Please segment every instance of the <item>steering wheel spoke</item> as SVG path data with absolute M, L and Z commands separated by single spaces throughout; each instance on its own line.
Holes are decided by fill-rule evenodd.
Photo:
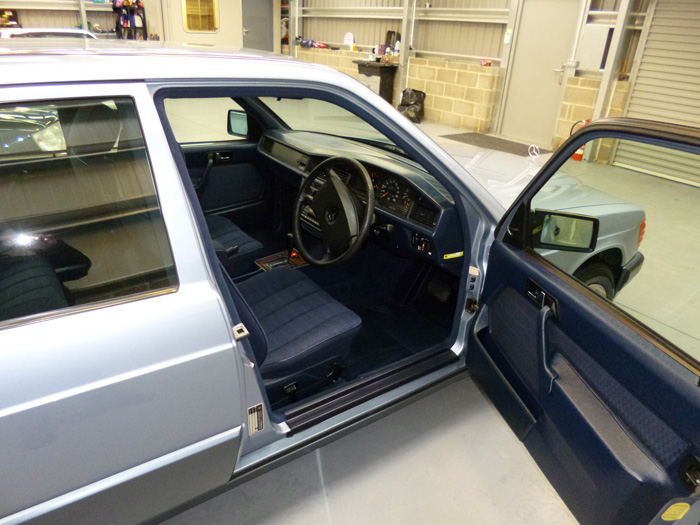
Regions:
M 364 166 L 354 159 L 336 157 L 328 159 L 317 166 L 302 184 L 295 203 L 293 229 L 294 240 L 299 251 L 310 264 L 323 267 L 335 266 L 345 261 L 357 251 L 368 234 L 374 212 L 374 192 L 370 176 Z M 310 206 L 319 224 L 324 248 L 324 257 L 319 260 L 311 256 L 302 242 L 300 224 L 302 212 L 305 206 Z M 362 182 L 367 199 L 367 205 L 363 207 L 361 202 L 343 182 L 333 168 L 340 165 L 352 171 L 353 176 L 359 177 Z M 312 185 L 321 176 L 325 176 L 325 181 L 316 191 L 309 202 Z

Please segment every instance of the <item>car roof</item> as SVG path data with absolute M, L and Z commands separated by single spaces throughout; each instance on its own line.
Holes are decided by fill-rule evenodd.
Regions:
M 311 80 L 328 81 L 337 84 L 357 85 L 351 78 L 328 67 L 299 61 L 286 56 L 253 50 L 216 48 L 209 50 L 196 50 L 191 47 L 164 42 L 112 42 L 96 40 L 53 41 L 49 44 L 38 41 L 26 41 L 18 42 L 7 40 L 0 43 L 0 85 L 37 84 L 59 81 L 72 82 L 137 81 L 167 79 L 232 79 L 243 78 Z
M 9 28 L 0 28 L 0 34 L 40 34 L 47 33 L 54 34 L 83 35 L 88 36 L 91 38 L 98 38 L 94 34 L 87 30 L 76 28 L 22 28 L 13 27 Z

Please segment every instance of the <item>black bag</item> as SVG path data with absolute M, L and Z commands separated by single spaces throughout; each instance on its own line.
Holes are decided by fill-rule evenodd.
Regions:
M 401 114 L 405 116 L 414 123 L 420 123 L 424 116 L 424 104 L 426 93 L 415 89 L 405 89 L 402 94 L 401 102 L 397 109 Z

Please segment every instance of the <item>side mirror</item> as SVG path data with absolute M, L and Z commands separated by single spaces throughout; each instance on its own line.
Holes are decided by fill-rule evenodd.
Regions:
M 229 135 L 245 138 L 247 138 L 248 132 L 247 114 L 243 111 L 239 110 L 229 110 L 228 115 L 227 131 Z
M 532 247 L 537 248 L 576 252 L 592 252 L 596 246 L 599 228 L 599 219 L 588 216 L 545 210 L 534 210 L 532 216 Z

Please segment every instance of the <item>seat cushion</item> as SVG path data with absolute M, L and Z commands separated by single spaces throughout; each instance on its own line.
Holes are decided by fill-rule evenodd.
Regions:
M 331 297 L 299 270 L 288 268 L 278 268 L 257 275 L 238 285 L 238 289 L 259 321 L 267 337 L 267 355 L 260 367 L 263 378 L 276 378 L 295 374 L 317 365 L 338 359 L 349 351 L 350 345 L 361 324 L 360 317 Z
M 225 217 L 216 215 L 210 215 L 205 217 L 206 222 L 212 239 L 221 245 L 225 250 L 238 245 L 238 251 L 230 257 L 224 263 L 228 272 L 232 275 L 251 270 L 255 259 L 259 258 L 262 254 L 263 245 L 258 241 L 252 238 L 229 219 Z

